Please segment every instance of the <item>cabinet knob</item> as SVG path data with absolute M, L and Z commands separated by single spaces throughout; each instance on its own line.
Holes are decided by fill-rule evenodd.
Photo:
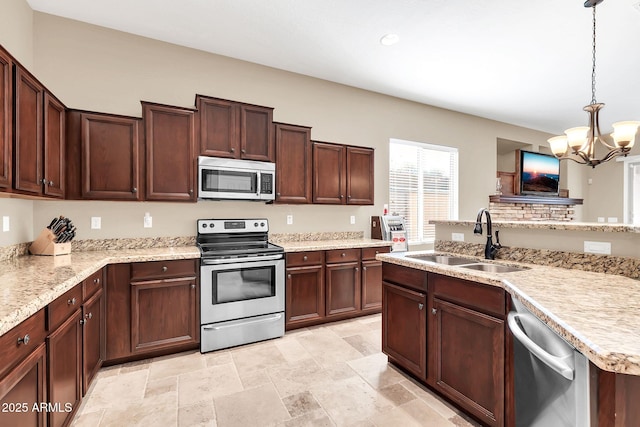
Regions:
M 358 272 L 359 270 L 358 266 L 357 268 L 356 266 L 355 271 Z
M 347 197 L 348 199 L 352 199 L 350 198 L 353 196 L 349 195 Z
M 189 189 L 189 194 L 193 194 L 194 190 L 193 192 L 193 189 Z
M 48 181 L 48 185 L 51 186 L 55 185 L 54 184 L 54 182 L 52 181 Z
M 92 319 L 92 312 L 90 312 L 84 316 L 86 317 L 84 318 L 91 319 Z
M 423 310 L 424 306 L 424 305 L 423 303 L 419 303 L 418 306 L 419 310 Z
M 275 194 L 278 196 L 276 197 L 280 197 L 281 195 L 281 193 L 279 192 Z
M 290 275 L 289 273 L 287 276 L 288 279 L 291 279 L 292 277 L 291 273 Z
M 308 260 L 308 256 L 304 255 L 306 256 L 303 256 L 303 261 L 307 261 Z
M 340 198 L 341 199 L 344 197 L 341 193 Z
M 343 252 L 341 255 L 341 257 L 345 257 L 346 255 L 347 254 Z
M 364 270 L 362 271 L 365 271 L 367 270 L 367 267 L 365 266 L 364 265 L 362 269 Z
M 70 299 L 67 301 L 68 305 L 75 305 L 76 303 L 76 298 L 74 297 L 75 298 Z
M 132 193 L 137 193 L 137 191 L 138 191 L 136 187 L 135 186 L 132 190 Z
M 30 336 L 27 334 L 23 337 L 18 338 L 17 343 L 18 345 L 22 344 L 26 345 L 28 344 L 30 340 Z
M 95 278 L 93 282 L 96 284 L 99 284 L 100 282 L 100 278 Z
M 162 268 L 163 273 L 164 271 L 165 273 L 168 269 L 168 267 L 164 266 Z
M 195 284 L 191 284 L 191 289 L 195 289 L 196 285 L 195 287 Z
M 436 308 L 432 308 L 432 315 L 436 315 L 437 314 L 437 310 Z
M 246 152 L 246 150 L 245 149 L 241 149 L 241 153 L 245 154 Z
M 231 148 L 230 151 L 232 153 L 236 152 L 235 151 L 235 148 Z

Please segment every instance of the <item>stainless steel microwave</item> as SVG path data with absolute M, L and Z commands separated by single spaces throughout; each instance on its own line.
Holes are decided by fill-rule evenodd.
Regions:
M 254 161 L 200 156 L 198 160 L 198 199 L 271 201 L 275 199 L 275 163 Z

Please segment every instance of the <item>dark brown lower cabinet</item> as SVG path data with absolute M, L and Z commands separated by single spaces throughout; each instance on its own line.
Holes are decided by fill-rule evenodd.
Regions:
M 430 348 L 433 362 L 433 386 L 439 391 L 456 402 L 489 426 L 504 426 L 504 374 L 505 366 L 504 337 L 505 325 L 503 320 L 468 308 L 434 298 L 432 313 L 433 342 Z
M 39 407 L 40 403 L 46 402 L 46 345 L 43 342 L 4 377 L 0 381 L 0 404 L 2 405 L 0 413 L 0 426 L 44 427 L 46 423 L 46 411 L 33 411 L 34 406 Z
M 344 263 L 326 265 L 326 311 L 327 317 L 352 313 L 356 313 L 360 311 L 361 302 L 360 263 L 357 261 Z
M 286 291 L 285 290 L 286 299 L 285 308 L 287 326 L 294 326 L 297 324 L 306 324 L 312 321 L 316 321 L 325 317 L 325 298 L 324 269 L 322 264 L 306 266 L 292 267 L 287 268 Z
M 409 289 L 386 282 L 382 282 L 383 291 L 382 318 L 382 350 L 391 359 L 423 381 L 427 380 L 427 358 L 426 354 L 427 348 L 427 324 L 426 311 L 427 297 L 425 293 Z
M 100 288 L 96 293 L 89 298 L 82 306 L 83 323 L 82 336 L 83 350 L 82 389 L 83 396 L 85 395 L 93 378 L 102 365 L 105 358 L 105 315 L 104 292 Z
M 362 280 L 361 300 L 361 309 L 364 311 L 379 311 L 382 306 L 382 262 L 374 260 L 363 260 L 362 265 L 361 282 Z
M 52 406 L 48 409 L 49 427 L 59 427 L 69 425 L 82 399 L 82 322 L 82 311 L 78 309 L 60 326 L 47 337 L 48 393 L 48 401 Z

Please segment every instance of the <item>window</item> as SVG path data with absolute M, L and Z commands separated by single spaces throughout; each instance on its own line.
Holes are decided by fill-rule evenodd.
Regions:
M 434 243 L 435 238 L 435 226 L 428 224 L 430 220 L 456 220 L 458 215 L 458 153 L 457 148 L 406 141 L 391 138 L 390 143 L 389 200 L 389 214 L 397 214 L 405 218 L 410 244 Z
M 624 182 L 623 186 L 624 190 L 624 223 L 640 225 L 640 156 L 630 156 L 616 159 L 617 161 L 624 162 L 625 173 L 624 174 Z

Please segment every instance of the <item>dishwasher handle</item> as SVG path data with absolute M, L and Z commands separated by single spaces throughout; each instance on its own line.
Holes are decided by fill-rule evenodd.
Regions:
M 538 345 L 523 331 L 518 323 L 518 318 L 524 315 L 515 312 L 510 312 L 508 315 L 508 322 L 509 328 L 512 332 L 515 338 L 531 352 L 535 356 L 549 367 L 568 380 L 574 380 L 574 369 L 566 363 L 560 358 L 549 353 Z

